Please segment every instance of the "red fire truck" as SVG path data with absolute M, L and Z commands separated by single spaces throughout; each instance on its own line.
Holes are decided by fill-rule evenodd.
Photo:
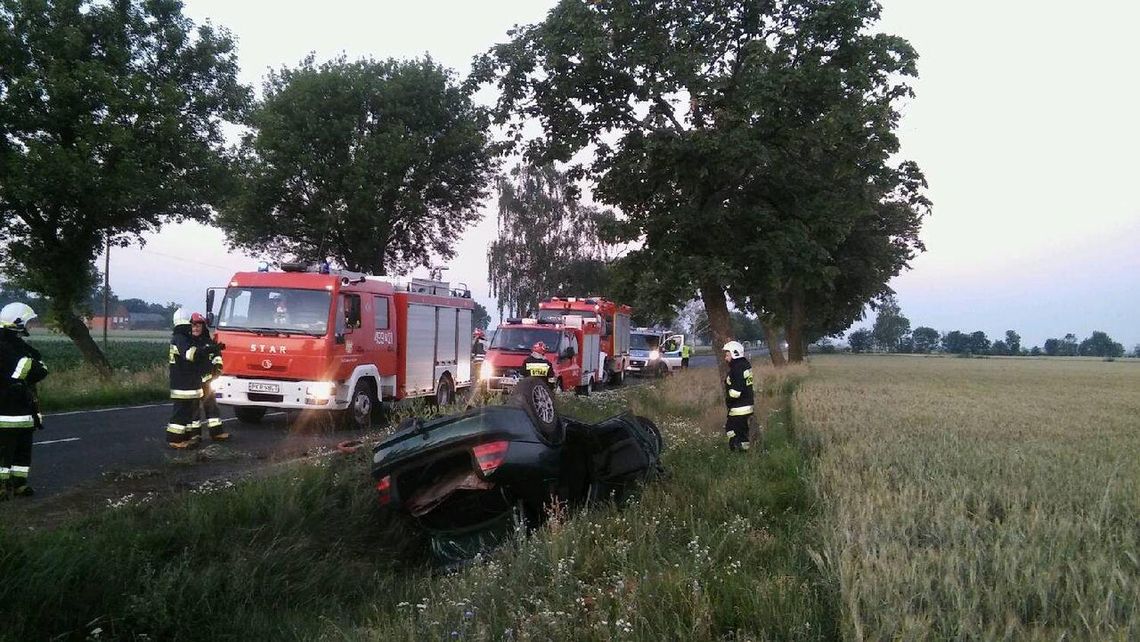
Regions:
M 523 364 L 535 343 L 542 342 L 547 350 L 545 357 L 552 365 L 560 390 L 576 390 L 579 394 L 588 395 L 602 376 L 600 357 L 600 324 L 575 315 L 544 319 L 509 319 L 498 327 L 493 336 L 481 368 L 481 382 L 491 391 L 508 390 L 526 376 Z
M 631 308 L 599 297 L 553 297 L 539 303 L 538 319 L 557 319 L 564 316 L 572 315 L 595 321 L 600 325 L 601 339 L 602 383 L 613 384 L 620 384 L 629 365 L 630 327 Z
M 456 391 L 471 386 L 470 340 L 474 304 L 467 289 L 452 290 L 446 282 L 416 279 L 400 286 L 373 276 L 288 264 L 280 271 L 239 272 L 230 279 L 216 315 L 212 313 L 215 288 L 207 293 L 207 311 L 218 342 L 225 344 L 223 373 L 212 386 L 219 404 L 233 407 L 239 420 L 257 423 L 268 409 L 334 411 L 346 424 L 367 428 L 377 402 L 417 397 L 433 397 L 440 405 L 453 402 Z

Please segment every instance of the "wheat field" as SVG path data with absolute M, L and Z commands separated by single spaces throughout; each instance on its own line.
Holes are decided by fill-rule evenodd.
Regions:
M 872 356 L 817 358 L 793 402 L 799 439 L 819 443 L 812 483 L 821 506 L 822 549 L 812 553 L 841 596 L 841 632 L 846 639 L 1140 639 L 1140 525 L 1137 490 L 1140 479 L 1140 363 L 1129 361 L 1018 359 L 972 359 Z

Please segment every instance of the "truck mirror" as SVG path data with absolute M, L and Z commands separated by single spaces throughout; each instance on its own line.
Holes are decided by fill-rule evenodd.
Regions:
M 206 293 L 206 307 L 207 313 L 208 325 L 213 326 L 213 315 L 212 311 L 215 291 L 212 289 L 208 289 Z
M 206 316 L 207 320 L 207 325 L 210 327 L 214 327 L 215 323 L 215 316 L 212 311 L 208 311 Z M 211 296 L 207 298 L 212 298 Z

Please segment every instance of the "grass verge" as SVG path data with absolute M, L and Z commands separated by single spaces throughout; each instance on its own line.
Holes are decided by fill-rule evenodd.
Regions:
M 6 519 L 0 529 L 0 606 L 6 639 L 38 639 L 52 636 L 169 639 L 515 639 L 600 640 L 623 639 L 833 639 L 838 605 L 835 590 L 808 555 L 817 517 L 807 474 L 808 465 L 789 422 L 785 395 L 796 375 L 764 373 L 760 402 L 768 452 L 728 453 L 721 430 L 724 412 L 715 371 L 691 371 L 659 383 L 580 399 L 560 398 L 564 410 L 590 420 L 630 406 L 656 420 L 666 435 L 669 478 L 646 488 L 638 501 L 622 509 L 611 506 L 571 515 L 554 512 L 547 526 L 460 572 L 443 576 L 433 570 L 416 528 L 378 512 L 367 473 L 369 452 L 289 468 L 287 473 L 141 504 L 124 502 L 98 516 L 48 532 L 28 533 Z

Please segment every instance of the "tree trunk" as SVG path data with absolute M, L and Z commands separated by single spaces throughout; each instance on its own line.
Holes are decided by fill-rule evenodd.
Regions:
M 805 345 L 803 332 L 806 320 L 802 288 L 797 285 L 792 285 L 789 300 L 789 320 L 786 330 L 786 337 L 788 345 L 788 363 L 802 363 L 805 355 Z
M 56 310 L 52 312 L 60 330 L 71 339 L 81 353 L 85 361 L 94 367 L 104 380 L 110 379 L 113 374 L 113 370 L 108 360 L 92 337 L 87 327 L 79 317 L 69 310 Z
M 723 359 L 720 349 L 724 344 L 733 339 L 730 316 L 727 307 L 724 289 L 715 280 L 707 279 L 701 282 L 700 292 L 709 322 L 713 343 L 713 354 L 717 361 L 721 377 L 726 376 L 728 365 Z
M 764 326 L 765 340 L 769 349 L 771 362 L 776 367 L 782 367 L 786 365 L 786 361 L 780 344 L 778 328 L 765 322 Z

